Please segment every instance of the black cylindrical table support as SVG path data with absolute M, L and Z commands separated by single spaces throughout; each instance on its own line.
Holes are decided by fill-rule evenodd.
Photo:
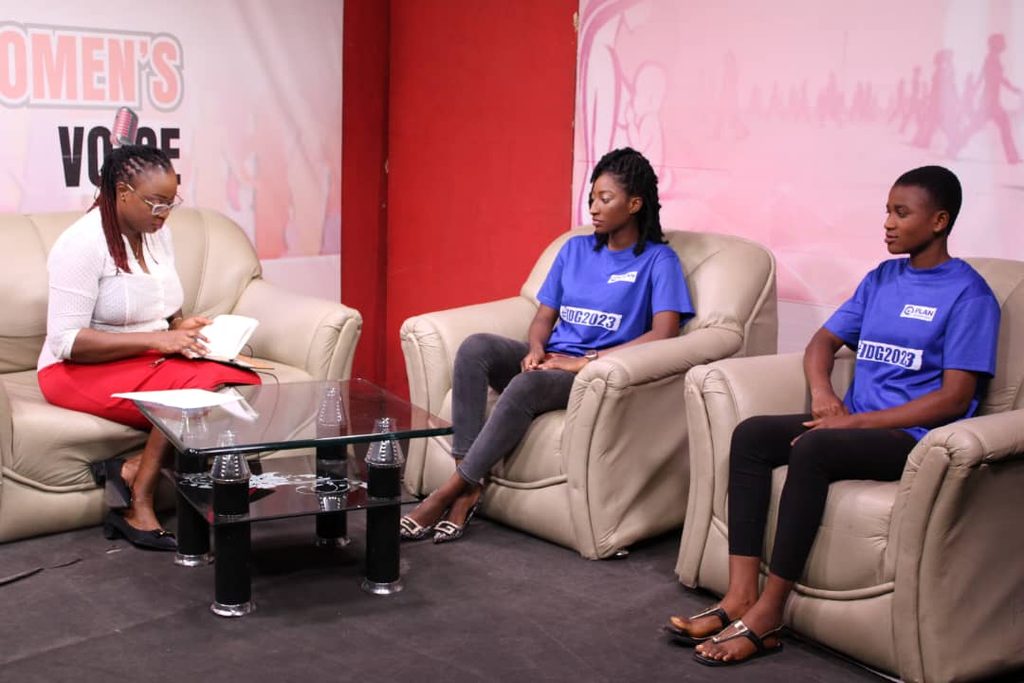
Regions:
M 401 494 L 401 470 L 398 466 L 384 467 L 368 465 L 367 488 L 368 494 L 371 498 L 384 499 L 399 498 Z
M 368 492 L 371 498 L 382 502 L 387 499 L 391 504 L 369 507 L 367 511 L 366 550 L 366 575 L 362 587 L 369 592 L 377 594 L 388 594 L 401 591 L 400 568 L 400 517 L 401 469 L 397 467 L 381 467 L 370 465 L 368 469 Z
M 334 498 L 348 490 L 347 467 L 347 454 L 344 446 L 332 445 L 316 447 L 316 472 L 317 478 L 316 493 L 321 499 L 322 509 L 329 508 Z M 328 511 L 316 515 L 315 527 L 318 546 L 341 548 L 349 545 L 346 511 Z M 318 425 L 318 435 L 322 435 L 324 428 Z
M 179 566 L 193 567 L 208 564 L 212 561 L 210 550 L 209 525 L 205 519 L 188 501 L 182 492 L 181 486 L 176 486 L 177 537 L 178 548 L 173 562 Z M 181 452 L 175 452 L 175 470 L 178 475 L 204 472 L 205 468 L 204 458 L 187 455 Z
M 215 567 L 215 602 L 210 605 L 211 611 L 220 616 L 231 617 L 243 616 L 251 612 L 255 608 L 251 598 L 250 552 L 251 546 L 251 530 L 248 521 L 229 524 L 219 524 L 214 526 L 214 533 L 217 556 Z
M 241 515 L 248 513 L 249 503 L 249 485 L 247 481 L 225 483 L 214 480 L 213 487 L 213 509 L 215 515 Z
M 316 533 L 318 545 L 342 547 L 348 544 L 347 519 L 347 512 L 329 512 L 316 514 Z

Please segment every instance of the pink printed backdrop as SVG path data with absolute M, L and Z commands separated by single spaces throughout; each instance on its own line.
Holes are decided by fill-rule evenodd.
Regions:
M 770 245 L 779 261 L 779 296 L 788 301 L 834 305 L 847 298 L 861 277 L 887 254 L 882 239 L 883 209 L 891 182 L 903 171 L 925 164 L 943 164 L 957 172 L 966 191 L 963 211 L 951 238 L 954 253 L 1024 259 L 1024 233 L 1018 226 L 1024 211 L 1024 169 L 1019 156 L 1024 138 L 1024 3 L 1011 0 L 865 0 L 853 3 L 834 0 L 778 0 L 769 4 L 738 0 L 581 0 L 574 179 L 575 216 L 581 224 L 589 222 L 585 204 L 589 173 L 597 159 L 609 149 L 629 144 L 645 153 L 658 170 L 665 228 L 732 233 Z
M 129 104 L 160 141 L 163 134 L 180 155 L 174 162 L 182 180 L 181 194 L 188 205 L 216 208 L 236 220 L 251 238 L 264 262 L 332 256 L 333 273 L 325 272 L 327 291 L 337 290 L 340 223 L 342 3 L 335 0 L 298 0 L 284 8 L 271 0 L 185 0 L 171 4 L 142 1 L 28 3 L 0 0 L 0 127 L 4 152 L 0 165 L 0 210 L 21 212 L 81 209 L 91 205 L 94 191 L 86 170 L 99 162 L 90 151 L 88 135 L 95 127 L 111 127 L 117 106 Z M 85 128 L 79 187 L 68 187 L 62 157 L 75 150 L 72 131 L 62 147 L 59 129 Z

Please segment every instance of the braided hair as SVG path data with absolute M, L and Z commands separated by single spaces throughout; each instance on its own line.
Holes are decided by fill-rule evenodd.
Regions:
M 111 151 L 106 155 L 101 171 L 101 179 L 98 194 L 92 208 L 99 208 L 103 230 L 108 249 L 118 271 L 130 272 L 125 246 L 116 212 L 117 184 L 121 182 L 129 183 L 141 173 L 156 169 L 173 173 L 173 167 L 167 155 L 157 148 L 140 145 L 125 145 Z
M 660 203 L 658 198 L 657 177 L 650 163 L 642 154 L 631 148 L 626 147 L 611 151 L 603 156 L 596 165 L 590 177 L 591 186 L 602 175 L 607 173 L 612 175 L 630 197 L 639 197 L 643 202 L 636 216 L 639 232 L 638 240 L 633 250 L 635 255 L 642 254 L 648 242 L 660 244 L 665 242 L 660 220 Z M 599 250 L 608 244 L 608 234 L 596 235 L 597 243 L 594 250 Z

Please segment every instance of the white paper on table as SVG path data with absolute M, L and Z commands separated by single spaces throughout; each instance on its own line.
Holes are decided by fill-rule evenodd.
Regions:
M 190 409 L 217 406 L 238 401 L 242 398 L 241 393 L 225 394 L 199 389 L 191 389 L 114 393 L 111 397 L 142 401 L 182 409 Z
M 259 413 L 252 407 L 241 393 L 233 386 L 228 386 L 221 390 L 221 393 L 228 396 L 237 397 L 237 402 L 229 403 L 222 406 L 225 411 L 238 418 L 249 422 L 253 422 L 259 417 Z

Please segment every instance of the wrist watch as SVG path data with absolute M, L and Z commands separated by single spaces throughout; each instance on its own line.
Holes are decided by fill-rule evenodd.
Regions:
M 599 353 L 597 349 L 587 349 L 583 355 L 584 359 L 585 359 L 589 362 L 598 359 Z

